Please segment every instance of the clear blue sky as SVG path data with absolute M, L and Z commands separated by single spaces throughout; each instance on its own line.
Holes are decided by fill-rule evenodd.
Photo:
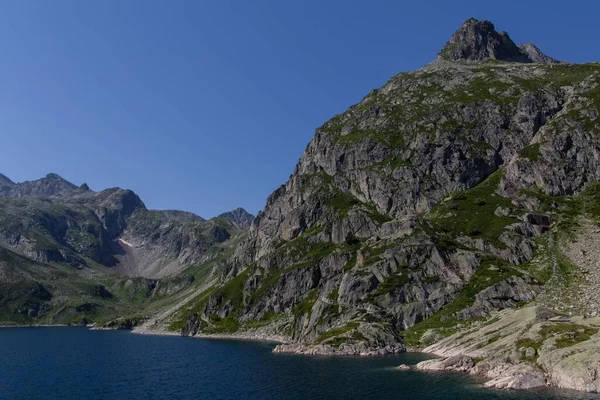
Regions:
M 268 195 L 288 178 L 316 127 L 354 103 L 396 73 L 418 68 L 434 59 L 438 50 L 467 17 L 493 20 L 498 30 L 507 30 L 517 43 L 532 41 L 549 55 L 572 62 L 600 61 L 599 5 L 594 1 L 423 1 L 225 1 L 73 0 L 5 1 L 0 3 L 0 171 L 16 181 L 33 180 L 53 171 L 78 184 L 87 182 L 94 191 L 114 186 L 134 189 L 150 208 L 189 210 L 207 218 L 240 205 L 255 213 L 262 208 Z

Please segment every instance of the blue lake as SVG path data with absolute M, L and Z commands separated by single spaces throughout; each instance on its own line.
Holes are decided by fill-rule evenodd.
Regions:
M 464 373 L 426 373 L 413 371 L 401 372 L 393 369 L 401 363 L 413 364 L 426 358 L 420 354 L 407 354 L 395 356 L 367 358 L 351 357 L 318 357 L 272 354 L 272 344 L 246 341 L 208 340 L 172 337 L 135 335 L 125 331 L 89 331 L 84 328 L 14 328 L 0 329 L 0 399 L 317 399 L 487 399 L 598 399 L 599 397 L 581 393 L 549 390 L 523 391 L 497 391 L 484 389 Z

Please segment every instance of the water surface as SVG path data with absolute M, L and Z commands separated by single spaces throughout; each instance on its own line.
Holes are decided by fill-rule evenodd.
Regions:
M 498 391 L 485 389 L 465 374 L 448 372 L 430 373 L 412 371 L 400 372 L 393 368 L 402 363 L 413 364 L 427 357 L 420 354 L 409 354 L 381 357 L 320 357 L 272 354 L 273 345 L 259 342 L 197 339 L 173 337 L 135 335 L 125 331 L 89 331 L 85 328 L 65 327 L 61 328 L 20 328 L 0 329 L 0 399 L 236 399 L 318 399 L 322 398 L 363 399 L 511 399 L 600 399 L 595 396 L 581 393 L 549 390 L 523 391 Z

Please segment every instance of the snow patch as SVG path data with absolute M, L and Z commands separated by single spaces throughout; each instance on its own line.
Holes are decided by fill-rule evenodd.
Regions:
M 129 247 L 135 247 L 130 243 L 121 238 L 119 238 L 118 241 L 123 244 Z

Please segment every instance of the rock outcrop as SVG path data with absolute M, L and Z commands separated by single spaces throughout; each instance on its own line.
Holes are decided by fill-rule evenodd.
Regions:
M 523 63 L 539 63 L 543 64 L 556 63 L 556 60 L 543 54 L 539 48 L 532 44 L 526 44 L 522 46 L 517 46 L 512 40 L 506 32 L 497 32 L 493 24 L 488 21 L 482 21 L 471 18 L 464 23 L 454 34 L 438 55 L 440 58 L 454 61 L 462 61 L 479 62 L 487 60 L 492 60 Z

